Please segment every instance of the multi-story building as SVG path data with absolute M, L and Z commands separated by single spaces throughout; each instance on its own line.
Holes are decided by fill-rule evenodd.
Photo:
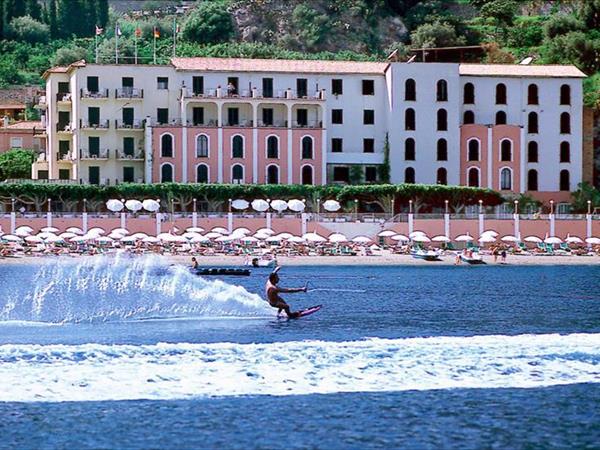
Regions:
M 46 71 L 47 162 L 34 165 L 34 177 L 71 179 L 84 183 L 157 182 L 266 183 L 295 183 L 318 184 L 356 181 L 377 182 L 379 165 L 384 162 L 384 143 L 388 137 L 392 182 L 436 183 L 487 187 L 509 193 L 529 193 L 541 199 L 566 200 L 584 176 L 582 82 L 585 75 L 573 66 L 489 65 L 441 63 L 400 63 L 199 58 L 173 58 L 170 65 L 154 66 L 88 64 L 84 61 Z

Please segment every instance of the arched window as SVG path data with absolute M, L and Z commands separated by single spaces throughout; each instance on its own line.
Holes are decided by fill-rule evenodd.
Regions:
M 571 90 L 569 85 L 565 84 L 562 84 L 560 88 L 560 105 L 570 105 L 571 103 Z
M 496 114 L 495 121 L 496 125 L 504 125 L 507 123 L 507 119 L 506 112 L 502 111 L 498 111 Z
M 528 154 L 527 161 L 530 163 L 537 163 L 538 161 L 538 146 L 537 142 L 531 140 L 528 144 L 527 151 L 527 156 Z
M 468 174 L 468 186 L 471 187 L 479 187 L 479 169 L 475 167 L 473 167 L 469 169 Z
M 560 145 L 560 162 L 562 163 L 566 163 L 570 162 L 570 146 L 569 142 L 563 141 Z
M 279 184 L 279 168 L 275 165 L 271 165 L 267 167 L 267 184 Z
M 169 134 L 163 134 L 161 137 L 161 157 L 166 158 L 172 158 L 173 156 L 173 136 Z
M 446 80 L 441 79 L 443 80 L 438 80 L 437 85 L 437 93 L 436 98 L 437 96 L 437 101 L 447 101 L 448 99 L 448 88 Z
M 530 84 L 528 87 L 528 105 L 537 105 L 539 104 L 538 95 L 538 86 L 535 84 Z
M 416 158 L 416 149 L 415 140 L 412 138 L 407 138 L 405 142 L 405 155 L 404 159 L 408 161 L 414 161 Z
M 505 139 L 501 141 L 500 148 L 500 160 L 503 161 L 512 161 L 512 143 L 509 139 Z
M 201 164 L 197 166 L 196 171 L 196 182 L 199 183 L 208 183 L 209 181 L 208 170 L 208 166 L 205 164 Z
M 244 168 L 241 164 L 237 164 L 232 167 L 232 183 L 236 184 L 240 184 L 244 182 Z
M 279 157 L 279 141 L 277 137 L 275 136 L 269 136 L 267 139 L 267 158 L 272 159 L 278 159 Z
M 448 159 L 448 147 L 446 139 L 441 138 L 437 142 L 437 161 L 447 161 Z
M 410 108 L 408 108 L 405 112 L 405 130 L 415 130 L 416 128 L 416 120 L 415 113 L 414 109 Z
M 209 153 L 208 136 L 201 134 L 196 137 L 196 157 L 208 157 Z
M 507 92 L 506 85 L 502 83 L 500 83 L 496 85 L 496 99 L 495 103 L 498 104 L 506 104 L 507 102 Z
M 404 100 L 407 101 L 416 101 L 416 83 L 414 79 L 407 79 L 405 82 L 405 96 Z
M 414 184 L 415 182 L 415 169 L 411 167 L 406 167 L 405 172 L 404 182 L 408 184 Z
M 512 173 L 510 169 L 508 168 L 503 168 L 500 173 L 500 189 L 503 190 L 511 190 L 512 188 Z
M 528 115 L 528 123 L 527 127 L 528 133 L 532 133 L 533 134 L 538 133 L 539 126 L 538 125 L 538 116 L 536 112 L 530 112 Z
M 561 170 L 560 173 L 560 191 L 570 191 L 570 174 L 568 170 Z
M 301 142 L 302 152 L 302 159 L 313 159 L 313 140 L 310 136 L 307 136 L 303 137 Z
M 463 117 L 463 124 L 474 124 L 475 122 L 475 115 L 473 111 L 468 110 L 464 112 Z
M 475 89 L 473 84 L 469 82 L 464 85 L 463 90 L 463 103 L 466 104 L 474 104 L 475 102 Z
M 444 109 L 439 109 L 437 112 L 437 130 L 440 131 L 447 131 L 448 127 L 447 115 L 447 111 Z
M 438 168 L 437 173 L 437 184 L 442 185 L 447 185 L 447 170 L 444 168 Z
M 173 182 L 173 165 L 166 163 L 161 166 L 161 183 L 172 182 Z
M 562 112 L 560 116 L 560 133 L 563 134 L 571 134 L 570 114 L 566 112 Z
M 480 148 L 479 141 L 476 139 L 471 139 L 468 143 L 468 161 L 479 161 L 480 159 Z
M 313 170 L 312 166 L 306 165 L 302 167 L 301 179 L 301 183 L 304 185 L 312 185 L 313 183 Z
M 530 191 L 537 191 L 538 189 L 538 174 L 537 170 L 533 169 L 530 169 L 527 174 L 527 190 Z
M 240 135 L 235 135 L 232 139 L 232 158 L 243 158 L 244 156 L 244 138 Z

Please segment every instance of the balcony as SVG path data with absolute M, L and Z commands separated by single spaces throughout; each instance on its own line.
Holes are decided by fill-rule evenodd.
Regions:
M 253 120 L 249 119 L 243 119 L 236 122 L 234 122 L 230 123 L 224 120 L 223 127 L 250 128 L 254 127 L 253 126 Z
M 58 133 L 66 133 L 71 134 L 73 131 L 72 127 L 70 123 L 59 123 L 56 125 L 56 129 Z
M 99 120 L 96 124 L 95 122 L 91 122 L 88 120 L 81 120 L 80 118 L 80 129 L 85 130 L 92 130 L 96 131 L 101 130 L 99 131 L 108 130 L 109 128 L 109 121 L 107 120 Z
M 310 121 L 303 122 L 293 121 L 292 123 L 292 127 L 295 128 L 311 128 L 316 129 L 321 128 L 323 127 L 322 122 L 323 121 L 317 120 L 312 120 Z
M 206 89 L 202 92 L 195 92 L 191 89 L 184 89 L 184 98 L 189 100 L 198 99 L 213 99 L 217 98 L 230 99 L 256 99 L 263 100 L 267 99 L 280 100 L 295 100 L 324 101 L 326 98 L 324 89 L 314 92 L 298 92 L 290 89 L 284 90 L 279 90 L 267 93 L 267 95 L 263 95 L 263 91 L 257 88 L 247 89 L 238 89 L 229 91 L 224 88 L 218 87 L 214 88 Z
M 180 118 L 175 118 L 171 119 L 166 122 L 159 121 L 155 118 L 151 118 L 150 121 L 151 126 L 161 126 L 165 127 L 174 126 L 181 126 L 182 122 Z
M 195 122 L 192 120 L 187 120 L 187 124 L 188 126 L 201 127 L 217 127 L 217 119 L 215 118 L 213 119 L 205 120 L 201 122 Z
M 262 121 L 258 121 L 258 127 L 261 128 L 287 128 L 287 120 L 274 120 L 273 122 L 267 123 Z
M 143 99 L 143 89 L 136 88 L 130 87 L 124 87 L 115 89 L 115 99 L 125 99 L 130 100 L 139 99 Z
M 37 103 L 34 107 L 34 108 L 43 110 L 47 109 L 47 102 L 46 97 L 47 96 L 44 95 L 40 96 Z
M 70 104 L 72 101 L 72 97 L 71 93 L 57 93 L 56 96 L 56 100 L 59 104 L 61 103 L 66 104 L 66 103 Z
M 60 162 L 71 162 L 75 161 L 75 159 L 71 152 L 61 153 L 59 152 L 56 156 L 56 160 Z
M 116 119 L 118 120 L 115 120 L 115 126 L 117 130 L 121 130 L 132 131 L 130 130 L 138 131 L 142 131 L 144 128 L 144 124 L 143 120 L 137 119 L 133 120 L 133 122 L 126 121 L 120 120 Z
M 92 151 L 85 149 L 80 149 L 80 160 L 105 160 L 109 159 L 109 150 L 107 149 Z
M 118 149 L 116 151 L 116 156 L 117 160 L 139 161 L 143 161 L 145 158 L 144 151 L 142 150 L 138 150 L 135 152 L 125 152 L 124 150 Z
M 96 91 L 91 91 L 86 88 L 84 88 L 80 90 L 80 98 L 85 99 L 107 99 L 109 95 L 109 93 L 108 89 L 104 89 Z

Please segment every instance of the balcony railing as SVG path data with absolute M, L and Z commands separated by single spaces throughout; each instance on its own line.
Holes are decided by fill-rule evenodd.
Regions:
M 91 151 L 86 149 L 80 149 L 80 159 L 84 160 L 95 159 L 108 159 L 109 157 L 109 150 L 107 149 L 103 149 L 95 151 Z
M 192 99 L 212 98 L 247 99 L 268 99 L 270 98 L 284 100 L 325 100 L 325 90 L 301 92 L 295 91 L 291 89 L 281 90 L 274 90 L 264 95 L 263 91 L 257 88 L 247 89 L 232 89 L 228 90 L 227 88 L 218 87 L 206 89 L 201 92 L 195 92 L 191 89 L 185 89 L 184 94 L 185 98 Z
M 57 161 L 65 161 L 70 162 L 75 160 L 75 159 L 71 153 L 72 152 L 67 152 L 69 153 L 59 153 L 56 155 Z
M 258 127 L 282 128 L 287 128 L 288 123 L 287 120 L 274 120 L 273 122 L 267 123 L 262 121 L 258 121 Z
M 81 88 L 80 93 L 81 98 L 94 99 L 107 99 L 109 95 L 109 93 L 108 89 L 103 89 L 96 91 L 91 91 L 86 88 Z
M 311 120 L 311 121 L 302 122 L 296 121 L 293 122 L 292 125 L 295 128 L 322 128 L 322 121 Z
M 103 119 L 99 120 L 97 123 L 93 123 L 88 120 L 84 120 L 80 119 L 80 127 L 81 129 L 85 129 L 104 130 L 109 128 L 109 120 Z
M 143 150 L 139 150 L 132 153 L 133 152 L 126 152 L 122 149 L 118 149 L 114 152 L 116 152 L 116 158 L 119 160 L 144 160 L 145 158 L 144 152 Z
M 253 121 L 249 119 L 245 119 L 237 122 L 224 122 L 223 125 L 225 127 L 245 127 L 243 128 L 249 127 L 249 128 L 253 127 Z
M 205 120 L 201 122 L 195 122 L 192 120 L 187 120 L 187 125 L 189 126 L 210 127 L 216 127 L 217 125 L 217 120 L 216 118 L 214 119 Z
M 150 122 L 152 126 L 181 126 L 182 122 L 180 118 L 174 118 L 170 119 L 166 122 L 159 122 L 157 118 L 152 118 L 151 117 Z
M 143 99 L 143 89 L 136 88 L 130 87 L 124 87 L 122 88 L 117 88 L 115 91 L 115 98 L 120 99 Z
M 58 132 L 72 133 L 72 128 L 70 123 L 58 123 L 56 126 L 57 133 Z
M 140 130 L 144 128 L 144 125 L 143 120 L 137 119 L 133 120 L 133 122 L 126 121 L 120 120 L 116 119 L 118 120 L 115 120 L 115 126 L 117 129 Z
M 57 93 L 56 96 L 57 102 L 70 102 L 72 101 L 72 97 L 71 93 Z

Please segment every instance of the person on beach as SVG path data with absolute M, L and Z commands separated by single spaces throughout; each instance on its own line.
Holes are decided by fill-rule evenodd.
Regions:
M 269 277 L 265 287 L 266 297 L 271 307 L 278 308 L 278 316 L 283 309 L 289 318 L 297 318 L 300 312 L 291 312 L 290 307 L 279 295 L 279 293 L 288 293 L 307 292 L 307 287 L 299 288 L 285 288 L 277 286 L 277 285 L 280 280 L 278 273 L 281 267 L 276 267 Z

